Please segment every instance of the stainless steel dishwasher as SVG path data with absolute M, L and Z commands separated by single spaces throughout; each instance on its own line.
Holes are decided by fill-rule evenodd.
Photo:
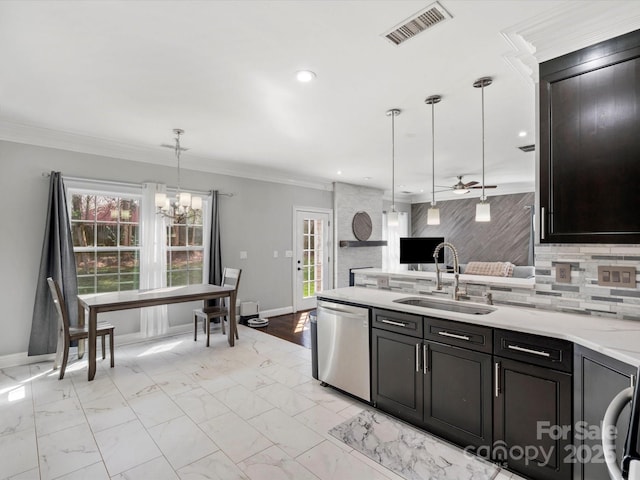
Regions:
M 317 304 L 317 340 L 318 362 L 318 379 L 323 382 L 366 401 L 371 402 L 370 372 L 369 309 L 320 300 Z

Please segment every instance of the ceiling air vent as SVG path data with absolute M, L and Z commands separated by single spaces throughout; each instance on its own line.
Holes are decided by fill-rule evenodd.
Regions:
M 423 10 L 402 22 L 387 33 L 383 34 L 386 38 L 394 44 L 398 45 L 441 22 L 453 18 L 437 1 Z
M 526 152 L 530 152 L 535 151 L 535 144 L 530 144 L 532 145 L 526 145 L 518 147 L 521 151 Z

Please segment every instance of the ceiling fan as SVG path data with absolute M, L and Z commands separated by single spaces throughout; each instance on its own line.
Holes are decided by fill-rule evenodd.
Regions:
M 457 176 L 458 182 L 452 186 L 448 187 L 440 186 L 446 190 L 435 191 L 437 192 L 435 193 L 447 191 L 452 191 L 456 194 L 465 194 L 470 192 L 470 189 L 482 189 L 482 185 L 480 185 L 478 181 L 473 181 L 466 183 L 462 182 L 463 175 Z M 498 187 L 495 185 L 485 185 L 484 187 L 485 189 L 494 188 Z

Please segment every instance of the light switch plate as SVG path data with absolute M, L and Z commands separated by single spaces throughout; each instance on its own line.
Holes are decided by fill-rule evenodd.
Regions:
M 247 251 L 240 251 L 240 259 L 247 259 Z
M 598 285 L 603 286 L 609 286 L 629 288 L 636 288 L 636 267 L 612 266 L 598 266 Z
M 565 263 L 555 263 L 556 273 L 556 283 L 571 283 L 571 264 Z

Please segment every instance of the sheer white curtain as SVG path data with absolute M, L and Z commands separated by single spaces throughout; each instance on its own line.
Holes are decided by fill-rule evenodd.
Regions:
M 143 183 L 143 196 L 141 204 L 141 234 L 140 267 L 140 290 L 166 287 L 166 258 L 167 254 L 166 241 L 166 221 L 164 217 L 156 214 L 155 195 L 157 189 L 164 187 L 154 183 Z M 166 305 L 141 308 L 140 319 L 141 323 L 140 330 L 143 337 L 149 337 L 163 334 L 168 331 L 168 314 Z
M 383 212 L 382 233 L 382 239 L 387 241 L 387 246 L 382 248 L 382 266 L 383 270 L 392 271 L 398 271 L 407 270 L 408 266 L 400 264 L 400 254 L 399 238 L 409 236 L 408 215 L 406 212 L 399 212 L 398 217 L 398 225 L 388 226 L 387 214 Z

